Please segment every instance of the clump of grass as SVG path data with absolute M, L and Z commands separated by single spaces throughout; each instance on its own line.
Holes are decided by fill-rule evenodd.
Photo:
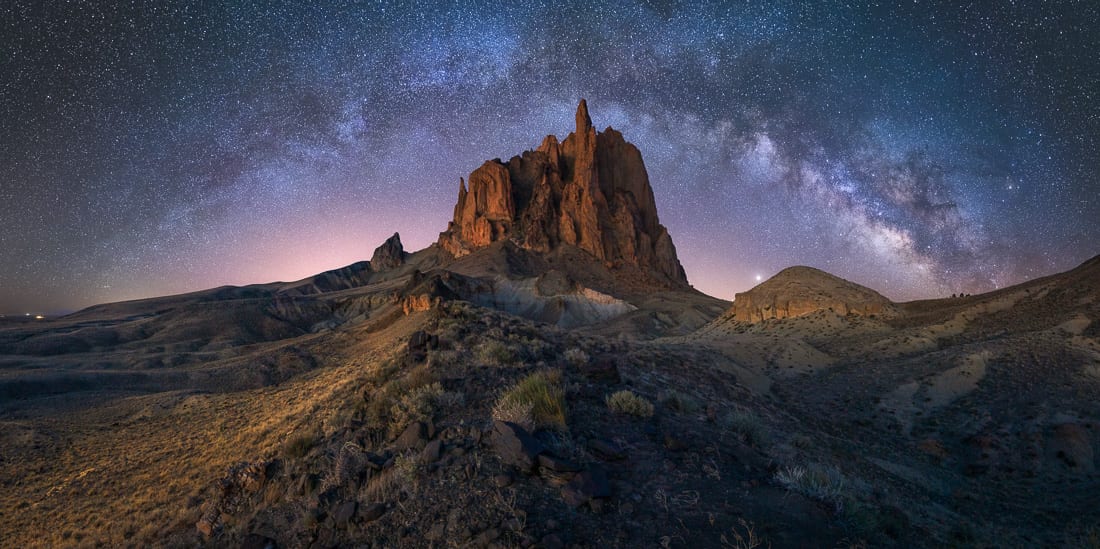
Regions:
M 770 547 L 772 546 L 764 537 L 757 534 L 753 523 L 747 521 L 743 518 L 738 519 L 740 527 L 735 526 L 731 528 L 729 537 L 723 533 L 720 537 L 721 546 L 736 549 L 754 549 L 765 546 Z
M 316 444 L 317 440 L 315 436 L 311 434 L 304 434 L 295 436 L 288 440 L 284 446 L 283 453 L 287 458 L 296 459 L 304 457 Z
M 647 400 L 629 390 L 621 390 L 606 397 L 605 401 L 609 408 L 613 411 L 630 415 L 637 417 L 646 418 L 653 416 L 654 412 L 654 406 Z
M 529 402 L 525 402 L 517 399 L 505 399 L 501 398 L 494 406 L 491 417 L 495 420 L 509 422 L 517 424 L 529 431 L 534 430 L 535 426 L 533 414 L 533 403 Z
M 587 364 L 590 359 L 589 355 L 580 348 L 570 348 L 564 354 L 564 359 L 570 364 L 577 367 Z
M 738 435 L 747 444 L 758 447 L 764 447 L 770 442 L 770 435 L 769 431 L 761 419 L 755 414 L 745 411 L 734 411 L 724 417 L 723 422 L 724 426 Z
M 475 351 L 478 359 L 485 364 L 502 366 L 514 363 L 517 359 L 517 355 L 514 349 L 504 343 L 494 340 L 490 340 L 482 343 L 477 346 Z
M 700 405 L 698 401 L 689 395 L 680 392 L 673 389 L 669 389 L 661 395 L 660 401 L 663 406 L 671 410 L 682 413 L 691 414 L 700 411 Z
M 397 398 L 393 406 L 389 408 L 390 430 L 397 432 L 406 427 L 413 421 L 421 421 L 429 419 L 436 414 L 436 410 L 443 395 L 443 386 L 437 382 L 417 387 Z
M 566 408 L 560 370 L 538 371 L 528 376 L 502 394 L 493 409 L 492 417 L 498 420 L 516 422 L 532 430 L 543 429 L 566 430 Z
M 780 469 L 775 475 L 775 480 L 789 491 L 797 492 L 809 498 L 833 505 L 838 512 L 842 510 L 846 495 L 847 479 L 836 467 L 812 464 L 807 466 L 790 466 Z

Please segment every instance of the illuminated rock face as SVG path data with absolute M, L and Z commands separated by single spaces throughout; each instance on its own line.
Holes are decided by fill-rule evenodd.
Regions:
M 827 310 L 843 316 L 850 315 L 893 317 L 898 313 L 895 305 L 885 297 L 870 289 L 810 267 L 792 267 L 782 271 L 767 281 L 746 292 L 736 294 L 732 310 L 734 320 L 750 322 L 796 317 L 819 311 Z
M 634 266 L 653 279 L 672 285 L 687 285 L 686 278 L 667 230 L 659 222 L 652 190 L 640 152 L 613 128 L 597 133 L 592 125 L 585 102 L 581 100 L 576 115 L 576 130 L 560 143 L 554 135 L 547 136 L 538 148 L 504 162 L 498 159 L 486 162 L 469 176 L 468 183 L 461 181 L 454 217 L 440 237 L 439 245 L 453 256 L 461 257 L 497 241 L 510 240 L 523 247 L 538 252 L 548 252 L 562 245 L 572 245 L 586 251 L 610 267 Z

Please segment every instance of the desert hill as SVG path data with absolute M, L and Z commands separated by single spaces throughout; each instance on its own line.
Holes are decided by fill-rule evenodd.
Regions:
M 767 319 L 779 319 L 800 316 L 821 310 L 829 310 L 841 315 L 862 315 L 895 316 L 897 311 L 893 303 L 873 290 L 850 282 L 820 270 L 809 267 L 798 266 L 785 269 L 761 284 L 746 292 L 736 294 L 731 312 L 734 319 L 744 321 L 761 321 Z
M 470 547 L 804 547 L 1087 546 L 1097 540 L 1100 438 L 1100 256 L 1070 271 L 981 295 L 893 304 L 875 291 L 808 267 L 792 267 L 727 303 L 690 289 L 668 232 L 660 223 L 640 152 L 612 128 L 596 133 L 582 101 L 573 133 L 506 161 L 487 161 L 461 183 L 454 217 L 435 245 L 408 253 L 395 233 L 361 262 L 296 281 L 219 288 L 177 296 L 99 305 L 60 319 L 0 324 L 0 544 L 17 546 Z

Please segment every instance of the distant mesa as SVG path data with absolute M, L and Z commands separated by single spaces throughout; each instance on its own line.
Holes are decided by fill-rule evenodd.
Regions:
M 750 322 L 797 317 L 824 310 L 830 310 L 839 315 L 849 315 L 893 317 L 899 313 L 895 304 L 875 291 L 811 267 L 797 266 L 785 269 L 768 280 L 745 292 L 736 294 L 732 310 L 734 320 Z
M 498 159 L 488 161 L 471 173 L 467 181 L 461 180 L 453 219 L 439 238 L 438 246 L 457 259 L 496 242 L 509 241 L 527 250 L 544 253 L 566 246 L 578 247 L 611 268 L 629 266 L 638 268 L 644 276 L 666 285 L 686 288 L 687 280 L 668 231 L 659 221 L 653 193 L 640 152 L 611 127 L 597 134 L 588 113 L 586 103 L 582 98 L 576 113 L 576 129 L 561 142 L 553 135 L 547 136 L 538 148 L 504 162 Z

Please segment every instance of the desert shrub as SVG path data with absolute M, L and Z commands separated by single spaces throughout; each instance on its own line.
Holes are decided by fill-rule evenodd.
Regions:
M 439 407 L 445 391 L 439 383 L 435 382 L 415 388 L 397 398 L 390 409 L 391 427 L 396 431 L 415 421 L 422 421 L 432 418 Z
M 847 479 L 836 467 L 812 464 L 808 466 L 790 466 L 782 468 L 775 474 L 775 480 L 787 490 L 799 493 L 812 499 L 831 504 L 838 511 L 842 510 L 846 495 Z
M 525 402 L 517 399 L 506 399 L 502 398 L 494 405 L 491 416 L 494 420 L 503 421 L 514 423 L 519 425 L 530 431 L 535 429 L 533 413 L 533 403 L 529 402 Z
M 758 447 L 762 447 L 767 445 L 770 439 L 769 431 L 761 419 L 755 414 L 745 411 L 734 411 L 724 417 L 723 421 L 723 425 L 741 437 L 743 441 L 747 444 Z
M 351 442 L 346 442 L 337 452 L 333 464 L 324 481 L 324 488 L 348 486 L 358 476 L 366 462 L 366 455 L 361 447 Z
M 654 413 L 654 406 L 647 400 L 629 390 L 621 390 L 606 397 L 605 401 L 609 408 L 613 411 L 639 417 L 646 418 L 651 417 Z
M 739 527 L 737 526 L 731 527 L 728 537 L 724 532 L 720 537 L 721 547 L 727 547 L 735 549 L 754 549 L 765 546 L 770 548 L 771 544 L 762 536 L 756 533 L 755 527 L 753 523 L 747 521 L 743 518 L 738 518 Z
M 563 356 L 566 361 L 573 366 L 578 367 L 588 363 L 590 359 L 589 355 L 580 348 L 571 348 L 566 351 Z
M 673 389 L 669 389 L 661 395 L 660 401 L 663 406 L 674 411 L 691 414 L 699 411 L 700 407 L 699 402 L 689 395 L 677 391 Z
M 502 394 L 493 409 L 493 418 L 504 421 L 522 420 L 529 414 L 529 424 L 531 431 L 543 428 L 564 430 L 566 426 L 566 408 L 560 370 L 538 371 L 528 376 Z M 523 421 L 515 421 L 523 425 Z
M 412 493 L 418 485 L 423 468 L 422 464 L 415 453 L 398 454 L 394 460 L 393 469 L 396 473 L 401 489 L 407 493 Z
M 293 437 L 286 442 L 283 453 L 287 458 L 296 459 L 304 457 L 316 444 L 316 437 L 310 433 Z
M 504 343 L 494 340 L 490 340 L 479 344 L 476 348 L 476 356 L 482 363 L 490 365 L 508 365 L 514 363 L 517 358 L 515 350 Z

